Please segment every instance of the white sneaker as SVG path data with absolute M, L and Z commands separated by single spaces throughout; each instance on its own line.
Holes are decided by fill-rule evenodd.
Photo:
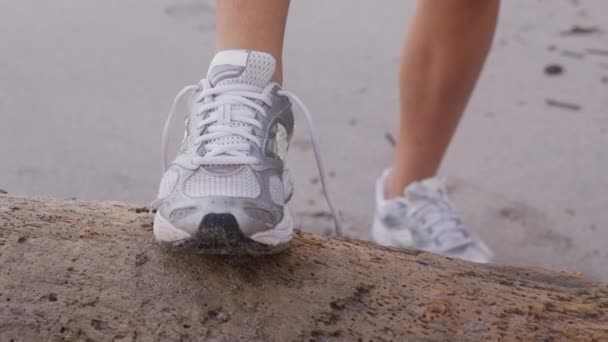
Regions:
M 376 186 L 376 211 L 372 231 L 372 237 L 374 241 L 381 245 L 405 248 L 410 247 L 452 257 L 479 263 L 486 263 L 490 261 L 493 255 L 487 246 L 465 226 L 457 215 L 453 204 L 449 199 L 443 182 L 436 178 L 431 178 L 410 184 L 404 191 L 404 196 L 393 199 L 386 199 L 385 192 L 385 185 L 391 170 L 386 170 L 378 180 Z
M 310 114 L 299 99 L 271 81 L 275 68 L 275 59 L 268 53 L 244 50 L 228 50 L 219 52 L 212 61 L 207 77 L 195 85 L 185 87 L 176 98 L 163 132 L 163 149 L 164 173 L 157 198 L 154 205 L 157 209 L 153 227 L 155 239 L 160 245 L 173 248 L 193 249 L 198 252 L 212 254 L 268 254 L 284 250 L 292 239 L 293 220 L 286 205 L 292 195 L 293 187 L 286 165 L 287 152 L 294 128 L 292 101 L 300 107 L 312 126 Z M 181 149 L 173 162 L 168 161 L 166 149 L 168 128 L 177 103 L 188 94 L 189 111 L 186 121 L 186 132 Z M 322 183 L 325 188 L 324 173 L 319 154 L 319 150 L 313 127 L 311 127 L 313 149 L 317 158 Z M 329 198 L 330 209 L 335 212 Z

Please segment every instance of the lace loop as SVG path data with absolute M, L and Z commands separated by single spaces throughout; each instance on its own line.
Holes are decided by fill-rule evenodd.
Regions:
M 199 90 L 199 85 L 190 85 L 183 88 L 176 96 L 174 100 L 169 114 L 165 122 L 163 130 L 161 146 L 162 164 L 163 173 L 166 171 L 170 163 L 168 159 L 168 134 L 171 122 L 178 104 L 182 99 L 186 95 L 195 91 Z
M 319 140 L 316 132 L 317 132 L 311 113 L 302 101 L 294 94 L 288 91 L 282 90 L 277 94 L 286 96 L 297 105 L 304 114 L 309 127 L 309 133 L 318 170 L 320 180 L 325 198 L 334 218 L 335 230 L 335 234 L 338 236 L 342 236 L 342 225 L 340 216 L 329 193 L 326 181 L 324 163 L 321 156 L 319 145 Z

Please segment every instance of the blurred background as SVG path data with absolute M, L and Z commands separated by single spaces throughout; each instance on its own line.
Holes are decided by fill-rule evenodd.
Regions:
M 203 78 L 214 51 L 214 1 L 194 0 L 99 1 L 85 0 L 0 0 L 0 189 L 15 194 L 149 203 L 155 196 L 161 175 L 160 141 L 161 129 L 176 91 Z M 608 5 L 606 0 L 504 0 L 499 26 L 490 58 L 440 173 L 447 177 L 450 191 L 466 222 L 496 251 L 498 262 L 533 265 L 580 272 L 608 281 Z M 344 216 L 349 236 L 368 240 L 374 202 L 373 193 L 375 179 L 389 163 L 392 151 L 389 141 L 397 122 L 397 65 L 402 38 L 415 1 L 309 0 L 292 2 L 285 49 L 285 87 L 299 95 L 313 111 L 319 129 L 332 192 Z M 305 122 L 300 118 L 289 160 L 296 180 L 296 194 L 291 206 L 301 229 L 326 235 L 333 225 L 322 197 Z M 173 125 L 174 147 L 184 133 L 181 123 Z

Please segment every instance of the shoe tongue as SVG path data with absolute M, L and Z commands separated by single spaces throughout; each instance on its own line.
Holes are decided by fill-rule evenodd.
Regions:
M 225 50 L 217 53 L 211 63 L 206 77 L 213 86 L 240 84 L 252 85 L 261 88 L 265 88 L 273 77 L 276 66 L 275 60 L 270 54 L 258 51 L 244 50 Z

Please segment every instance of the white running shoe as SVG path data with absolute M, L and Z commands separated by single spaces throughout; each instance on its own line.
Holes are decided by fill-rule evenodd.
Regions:
M 404 191 L 404 196 L 394 199 L 386 199 L 385 192 L 385 185 L 391 170 L 386 170 L 378 180 L 376 186 L 376 211 L 372 231 L 372 237 L 374 241 L 381 245 L 405 248 L 410 247 L 452 257 L 479 263 L 487 263 L 494 256 L 487 246 L 465 226 L 457 215 L 453 204 L 449 199 L 443 182 L 434 177 L 410 184 Z
M 200 253 L 217 254 L 263 254 L 274 253 L 285 249 L 292 238 L 293 220 L 286 205 L 294 190 L 285 163 L 290 140 L 293 134 L 294 120 L 291 100 L 299 105 L 312 126 L 310 114 L 299 99 L 271 81 L 275 68 L 275 59 L 268 53 L 244 50 L 226 50 L 216 54 L 209 68 L 207 78 L 192 86 L 185 87 L 177 96 L 164 128 L 162 149 L 163 153 L 164 173 L 154 205 L 157 209 L 153 227 L 155 241 L 166 247 L 193 249 Z M 167 157 L 167 134 L 176 105 L 185 95 L 190 95 L 188 99 L 189 112 L 186 121 L 186 132 L 179 154 L 171 164 Z M 318 150 L 318 144 L 311 125 L 312 142 L 323 186 L 325 177 Z M 335 212 L 328 197 L 331 210 Z

